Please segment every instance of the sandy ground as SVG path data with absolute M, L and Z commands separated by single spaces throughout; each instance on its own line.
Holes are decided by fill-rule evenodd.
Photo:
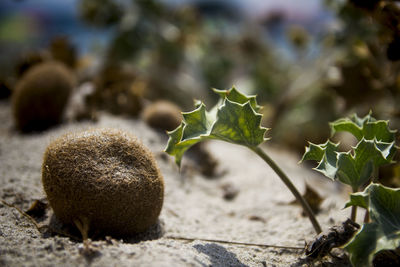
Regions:
M 219 171 L 224 174 L 215 179 L 207 179 L 192 167 L 190 160 L 184 159 L 184 172 L 179 172 L 172 159 L 162 152 L 167 140 L 165 134 L 154 131 L 138 120 L 128 119 L 103 114 L 97 123 L 74 123 L 66 124 L 39 134 L 22 135 L 13 130 L 9 102 L 1 101 L 0 107 L 0 197 L 7 202 L 26 211 L 35 200 L 45 198 L 41 182 L 41 172 L 42 156 L 47 145 L 54 139 L 66 132 L 86 129 L 94 127 L 113 127 L 127 130 L 138 136 L 147 147 L 154 153 L 165 180 L 166 188 L 164 205 L 158 224 L 147 232 L 131 238 L 121 239 L 96 240 L 91 244 L 97 252 L 91 257 L 86 257 L 81 254 L 82 244 L 75 239 L 46 231 L 39 232 L 30 221 L 15 209 L 0 203 L 0 266 L 305 266 L 309 264 L 304 260 L 302 249 L 293 249 L 231 244 L 203 240 L 210 239 L 295 247 L 304 247 L 304 242 L 313 239 L 315 233 L 308 219 L 302 216 L 300 207 L 289 203 L 294 199 L 280 180 L 264 162 L 245 148 L 221 142 L 211 142 L 206 145 L 219 162 Z M 344 220 L 348 214 L 348 210 L 342 210 L 346 195 L 340 192 L 338 186 L 320 176 L 307 167 L 296 164 L 299 158 L 278 149 L 267 146 L 262 147 L 278 162 L 300 190 L 304 190 L 305 180 L 326 198 L 322 205 L 322 210 L 317 216 L 324 230 Z M 38 219 L 39 225 L 52 225 L 62 230 L 53 215 L 50 208 L 45 215 Z M 238 195 L 230 201 L 224 199 L 222 187 L 227 184 L 234 185 L 239 191 Z M 327 257 L 315 265 L 331 266 L 346 266 L 346 261 Z M 181 240 L 174 237 L 187 238 L 194 240 Z

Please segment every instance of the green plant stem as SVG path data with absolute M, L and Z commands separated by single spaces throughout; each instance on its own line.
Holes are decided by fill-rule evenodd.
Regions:
M 351 208 L 351 217 L 350 217 L 353 222 L 356 222 L 357 208 L 358 207 L 353 205 Z M 358 191 L 358 190 L 354 188 L 353 189 L 353 193 L 359 192 Z
M 305 200 L 291 181 L 278 165 L 260 148 L 258 147 L 249 147 L 249 148 L 262 158 L 274 171 L 280 178 L 283 182 L 289 189 L 295 197 L 298 202 L 302 205 L 304 211 L 308 216 L 314 228 L 318 235 L 322 230 L 314 214 L 306 200 Z

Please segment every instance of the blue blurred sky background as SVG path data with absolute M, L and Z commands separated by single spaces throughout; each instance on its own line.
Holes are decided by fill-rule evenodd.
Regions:
M 78 6 L 79 0 L 64 0 L 60 1 L 50 0 L 1 0 L 0 5 L 0 45 L 21 47 L 28 46 L 32 48 L 45 46 L 51 38 L 57 35 L 68 35 L 70 39 L 77 47 L 80 54 L 85 53 L 94 45 L 106 45 L 114 29 L 100 29 L 86 25 L 79 19 Z M 331 18 L 331 14 L 324 8 L 321 0 L 282 0 L 278 1 L 272 0 L 159 0 L 176 9 L 185 4 L 206 5 L 212 3 L 221 7 L 225 6 L 237 13 L 240 19 L 261 22 L 267 19 L 270 15 L 280 13 L 287 23 L 295 23 L 303 25 L 311 33 L 317 33 Z M 283 29 L 279 27 L 268 31 L 273 41 L 284 47 Z

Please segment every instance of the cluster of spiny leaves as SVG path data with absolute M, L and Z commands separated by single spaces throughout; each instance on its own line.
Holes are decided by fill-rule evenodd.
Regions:
M 350 118 L 340 119 L 330 124 L 332 131 L 332 135 L 337 132 L 344 131 L 349 132 L 357 138 L 358 144 L 350 151 L 340 153 L 338 148 L 339 144 L 332 143 L 329 139 L 326 143 L 318 145 L 310 143 L 301 161 L 308 160 L 316 160 L 319 164 L 315 169 L 323 174 L 327 177 L 333 180 L 337 180 L 352 187 L 353 191 L 359 191 L 359 188 L 369 182 L 380 166 L 391 163 L 394 155 L 397 149 L 395 145 L 395 131 L 389 129 L 387 121 L 373 119 L 370 113 L 363 118 L 359 118 L 356 114 Z
M 228 90 L 221 90 L 213 89 L 215 93 L 220 94 L 220 99 L 216 106 L 207 112 L 205 104 L 199 101 L 195 103 L 196 109 L 190 112 L 182 112 L 183 120 L 180 126 L 174 130 L 168 133 L 169 139 L 165 152 L 175 157 L 176 164 L 180 165 L 182 157 L 186 150 L 197 143 L 209 139 L 217 139 L 248 147 L 255 147 L 265 141 L 264 135 L 267 129 L 260 126 L 262 115 L 258 113 L 261 107 L 257 104 L 255 96 L 247 96 L 241 93 L 234 87 Z
M 392 189 L 373 182 L 378 180 L 377 171 L 379 166 L 391 163 L 397 148 L 395 144 L 395 131 L 389 129 L 387 121 L 377 120 L 369 114 L 361 118 L 354 114 L 351 118 L 339 119 L 331 124 L 332 134 L 341 131 L 349 132 L 357 138 L 358 144 L 349 152 L 338 152 L 338 145 L 328 140 L 325 144 L 318 145 L 310 143 L 306 150 L 302 160 L 315 160 L 319 163 L 315 169 L 331 179 L 350 185 L 355 192 L 359 191 L 362 187 L 368 185 L 363 192 L 351 194 L 350 200 L 345 207 L 363 207 L 369 212 L 370 222 L 364 224 L 355 237 L 344 247 L 350 254 L 351 263 L 355 266 L 370 266 L 375 255 L 383 250 L 397 249 L 400 245 L 400 189 Z

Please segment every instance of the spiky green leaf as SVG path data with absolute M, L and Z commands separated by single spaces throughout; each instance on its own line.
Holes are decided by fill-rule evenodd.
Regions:
M 373 257 L 380 251 L 384 250 L 397 249 L 400 245 L 400 189 L 393 189 L 377 184 L 370 184 L 364 191 L 362 197 L 368 199 L 367 201 L 360 198 L 360 194 L 357 195 L 358 201 L 363 201 L 364 205 L 369 204 L 368 207 L 371 219 L 371 223 L 364 224 L 358 234 L 347 244 L 345 248 L 350 254 L 350 260 L 354 266 L 372 266 Z
M 173 131 L 168 133 L 169 137 L 168 143 L 165 151 L 169 154 L 175 157 L 175 162 L 179 165 L 186 150 L 197 143 L 207 139 L 217 139 L 249 147 L 255 147 L 267 140 L 264 136 L 267 129 L 260 126 L 262 115 L 258 113 L 259 107 L 254 96 L 246 96 L 233 88 L 229 90 L 213 90 L 221 96 L 221 98 L 217 105 L 211 111 L 207 111 L 204 104 L 197 102 L 196 109 L 190 112 L 183 113 L 183 120 L 180 126 Z
M 170 132 L 168 132 L 169 138 L 165 152 L 175 157 L 175 161 L 178 166 L 180 166 L 182 158 L 185 152 L 192 146 L 197 143 L 201 141 L 201 139 L 194 139 L 182 140 L 184 124 L 181 124 L 179 127 L 174 130 Z
M 374 168 L 372 160 L 367 161 L 363 162 L 358 158 L 353 157 L 350 153 L 340 153 L 338 160 L 338 166 L 336 175 L 339 181 L 343 183 L 352 186 L 353 190 L 357 190 L 360 186 L 366 183 L 370 178 Z
M 302 158 L 299 163 L 301 163 L 306 160 L 308 160 L 321 161 L 324 156 L 326 147 L 329 141 L 327 143 L 318 145 L 309 142 L 309 146 L 305 148 L 305 152 Z
M 265 140 L 264 135 L 267 129 L 260 126 L 262 115 L 255 112 L 249 101 L 244 104 L 233 102 L 228 99 L 225 99 L 224 103 L 218 110 L 217 119 L 213 125 L 210 136 L 216 139 L 218 139 L 233 143 L 250 147 L 256 146 L 260 144 Z
M 351 206 L 356 206 L 361 207 L 365 209 L 368 209 L 369 203 L 369 198 L 368 193 L 364 192 L 358 192 L 350 195 L 350 200 L 346 203 L 344 208 L 347 208 Z
M 314 169 L 320 172 L 329 178 L 334 180 L 337 179 L 355 189 L 366 183 L 371 177 L 374 170 L 380 166 L 391 162 L 396 151 L 396 147 L 394 146 L 394 142 L 390 143 L 380 142 L 375 139 L 371 140 L 362 139 L 357 145 L 352 152 L 337 152 L 338 145 L 328 141 L 324 144 L 320 145 L 311 144 L 306 149 L 305 153 L 303 156 L 302 161 L 307 160 L 314 160 L 318 162 L 318 166 Z
M 346 153 L 339 153 L 337 164 L 337 178 L 342 182 L 349 185 L 356 190 L 370 179 L 375 169 L 382 165 L 390 163 L 396 150 L 393 143 L 385 143 L 374 140 L 368 140 L 362 139 L 357 145 L 354 151 L 354 157 L 350 152 Z
M 249 102 L 253 109 L 257 112 L 259 112 L 261 108 L 257 103 L 255 95 L 248 96 L 240 92 L 233 86 L 230 90 L 225 90 L 213 89 L 214 92 L 220 95 L 221 99 L 225 99 L 225 98 L 233 102 L 241 104 L 245 104 L 245 103 Z
M 337 169 L 338 144 L 332 143 L 329 139 L 326 143 L 319 145 L 314 144 L 310 142 L 300 162 L 307 160 L 313 160 L 318 162 L 318 166 L 313 170 L 319 171 L 327 177 L 334 180 L 336 175 Z
M 355 114 L 348 118 L 342 118 L 330 123 L 332 135 L 340 131 L 345 131 L 350 133 L 354 135 L 359 141 L 363 138 L 369 140 L 377 139 L 378 141 L 385 142 L 393 142 L 395 139 L 395 135 L 396 131 L 389 129 L 388 125 L 388 121 L 377 120 L 371 116 L 371 112 L 369 114 L 362 118 L 359 117 Z
M 190 112 L 182 112 L 183 118 L 183 122 L 184 126 L 183 129 L 182 140 L 196 139 L 201 138 L 202 135 L 208 135 L 211 128 L 213 122 L 215 118 L 209 115 L 204 104 L 202 102 L 196 109 Z
M 322 173 L 329 178 L 334 179 L 337 171 L 337 158 L 338 154 L 336 150 L 337 150 L 338 145 L 330 142 L 329 141 L 325 148 L 324 155 L 324 156 L 318 165 L 315 169 L 316 170 Z

